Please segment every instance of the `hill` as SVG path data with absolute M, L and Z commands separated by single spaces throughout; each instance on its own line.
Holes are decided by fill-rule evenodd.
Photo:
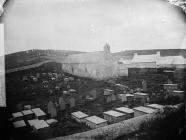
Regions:
M 11 69 L 20 67 L 34 64 L 42 62 L 46 60 L 50 60 L 52 56 L 54 58 L 57 57 L 61 57 L 59 58 L 63 59 L 67 56 L 71 54 L 81 53 L 83 52 L 76 51 L 60 50 L 39 50 L 35 49 L 33 50 L 23 51 L 10 54 L 6 55 L 5 56 L 5 69 Z
M 60 50 L 39 50 L 36 49 L 32 50 L 24 51 L 13 53 L 14 54 L 9 54 L 5 56 L 5 68 L 6 70 L 11 69 L 27 66 L 39 63 L 44 61 L 51 60 L 59 60 L 63 61 L 67 56 L 72 54 L 85 53 L 83 52 L 78 51 Z M 128 50 L 120 52 L 114 53 L 111 54 L 118 59 L 120 58 L 127 59 L 132 59 L 132 58 L 135 52 L 141 55 L 154 54 L 158 51 L 160 51 L 161 56 L 172 56 L 181 55 L 185 57 L 186 59 L 186 49 L 155 49 L 151 50 Z

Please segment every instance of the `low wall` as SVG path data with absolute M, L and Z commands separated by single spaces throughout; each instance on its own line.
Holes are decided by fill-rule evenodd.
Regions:
M 137 117 L 127 120 L 117 123 L 103 127 L 96 129 L 84 132 L 71 135 L 62 137 L 58 137 L 49 139 L 47 140 L 69 140 L 86 139 L 90 140 L 89 139 L 93 140 L 96 139 L 103 139 L 111 140 L 123 135 L 126 135 L 133 132 L 137 131 L 140 127 L 142 123 L 147 122 L 151 122 L 152 120 L 165 117 L 164 113 L 162 112 L 156 112 L 158 113 L 149 114 Z M 180 104 L 175 106 L 177 110 L 178 109 L 184 104 Z

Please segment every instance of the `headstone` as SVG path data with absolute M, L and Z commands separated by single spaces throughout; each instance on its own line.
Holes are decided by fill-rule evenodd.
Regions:
M 47 106 L 48 110 L 48 112 L 50 115 L 52 111 L 51 111 L 54 105 L 52 101 L 49 101 Z
M 70 89 L 70 85 L 67 85 L 67 89 Z
M 172 84 L 173 83 L 169 78 L 167 82 L 169 83 L 167 84 Z
M 142 85 L 143 91 L 146 91 L 147 89 L 147 82 L 144 80 L 142 80 Z
M 90 94 L 91 94 L 94 99 L 97 98 L 97 94 L 96 90 L 91 90 Z
M 59 99 L 59 104 L 60 110 L 65 110 L 65 102 L 63 98 L 61 96 Z
M 48 112 L 51 116 L 52 118 L 57 116 L 57 113 L 55 105 L 52 101 L 49 101 L 48 104 Z
M 69 99 L 71 100 L 68 102 L 70 102 L 70 106 L 71 108 L 75 106 L 75 99 L 73 97 Z
M 122 98 L 122 102 L 126 102 L 127 100 L 126 94 L 123 94 Z
M 40 73 L 36 73 L 36 77 L 39 78 L 40 78 Z
M 57 116 L 57 111 L 55 105 L 52 109 L 51 107 L 51 118 L 53 118 Z
M 109 103 L 113 100 L 112 99 L 109 95 L 107 98 L 107 103 Z
M 112 101 L 116 101 L 116 96 L 114 94 L 111 96 L 112 100 Z

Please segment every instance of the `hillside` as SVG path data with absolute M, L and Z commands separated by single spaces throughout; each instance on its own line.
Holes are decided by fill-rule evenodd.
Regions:
M 48 60 L 52 57 L 54 58 L 57 57 L 61 57 L 59 58 L 63 59 L 67 56 L 71 54 L 82 53 L 77 51 L 60 50 L 39 50 L 35 49 L 33 50 L 24 51 L 13 53 L 14 54 L 9 54 L 5 56 L 5 69 L 11 69 L 20 67 L 34 64 Z

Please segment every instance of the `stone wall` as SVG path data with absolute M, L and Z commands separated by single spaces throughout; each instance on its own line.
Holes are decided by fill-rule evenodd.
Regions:
M 149 114 L 137 117 L 130 119 L 117 123 L 103 127 L 88 131 L 80 133 L 75 134 L 68 136 L 54 138 L 48 139 L 51 140 L 67 140 L 88 139 L 95 140 L 93 139 L 103 138 L 109 140 L 111 140 L 123 135 L 127 135 L 128 134 L 136 131 L 139 130 L 140 126 L 145 122 L 153 122 L 151 121 L 160 118 L 164 118 L 165 116 L 166 115 L 162 112 L 155 112 L 157 113 Z M 180 104 L 175 106 L 170 106 L 172 107 L 176 110 L 177 110 L 185 104 Z

